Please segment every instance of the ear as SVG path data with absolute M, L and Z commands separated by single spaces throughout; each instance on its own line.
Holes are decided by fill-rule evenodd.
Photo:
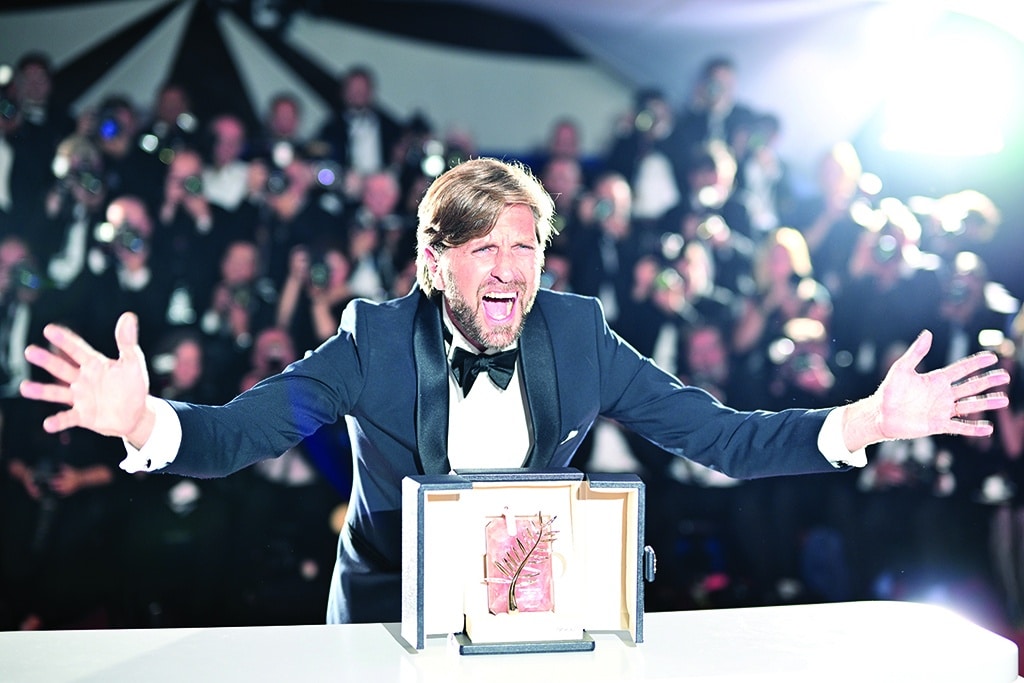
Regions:
M 435 291 L 443 291 L 445 288 L 445 283 L 441 273 L 440 264 L 440 255 L 432 246 L 427 246 L 424 250 L 426 261 L 430 274 L 432 284 Z

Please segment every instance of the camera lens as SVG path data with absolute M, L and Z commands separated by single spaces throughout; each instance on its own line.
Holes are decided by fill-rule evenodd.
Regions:
M 5 94 L 0 94 L 0 116 L 3 120 L 10 121 L 16 118 L 18 114 L 18 108 L 16 103 L 4 93 Z
M 96 132 L 102 140 L 110 140 L 120 135 L 122 130 L 121 123 L 118 119 L 116 110 L 102 110 L 96 118 Z
M 268 194 L 277 195 L 284 193 L 288 188 L 290 183 L 288 177 L 283 171 L 274 169 L 269 173 L 265 185 L 265 190 Z
M 40 275 L 29 263 L 23 262 L 19 262 L 12 268 L 10 276 L 13 283 L 19 288 L 31 290 L 37 290 L 43 287 L 43 281 Z
M 311 264 L 309 271 L 309 276 L 310 282 L 314 287 L 323 288 L 328 285 L 330 278 L 331 271 L 329 266 L 325 263 L 321 261 Z
M 189 194 L 195 196 L 202 194 L 203 190 L 202 180 L 200 176 L 196 175 L 191 175 L 182 180 L 182 188 Z
M 884 234 L 879 237 L 875 247 L 874 254 L 876 261 L 880 263 L 885 263 L 892 259 L 896 254 L 898 246 L 898 242 L 894 236 L 888 234 Z
M 594 219 L 598 221 L 602 221 L 611 217 L 614 212 L 614 203 L 608 199 L 601 199 L 595 203 L 593 211 Z
M 146 248 L 146 241 L 142 235 L 136 230 L 129 226 L 121 228 L 116 237 L 116 241 L 117 245 L 133 253 L 140 253 Z

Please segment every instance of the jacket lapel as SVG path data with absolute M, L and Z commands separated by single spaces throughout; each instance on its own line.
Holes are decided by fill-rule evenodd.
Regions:
M 416 418 L 417 458 L 420 471 L 425 474 L 447 474 L 451 469 L 447 457 L 449 399 L 448 394 L 448 365 L 444 347 L 438 297 L 433 301 L 422 292 L 415 316 L 413 336 L 417 383 Z
M 425 474 L 447 474 L 451 468 L 447 458 L 449 390 L 447 360 L 444 348 L 439 298 L 433 300 L 421 293 L 414 323 L 413 341 L 417 376 L 416 427 L 418 467 Z M 525 385 L 533 432 L 534 443 L 523 466 L 542 469 L 548 466 L 555 452 L 561 427 L 553 348 L 546 320 L 536 307 L 528 317 L 520 339 L 520 367 Z
M 546 320 L 536 305 L 528 317 L 520 339 L 520 365 L 526 389 L 534 438 L 534 442 L 524 466 L 532 468 L 548 467 L 557 446 L 561 426 L 553 347 Z

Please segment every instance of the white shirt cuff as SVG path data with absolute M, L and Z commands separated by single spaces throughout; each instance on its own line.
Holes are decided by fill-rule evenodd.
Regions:
M 139 449 L 134 448 L 127 440 L 122 439 L 127 455 L 118 467 L 129 473 L 150 472 L 161 469 L 172 462 L 175 458 L 181 443 L 182 435 L 181 423 L 176 413 L 165 400 L 151 400 L 155 415 L 154 428 L 147 442 Z
M 826 459 L 836 468 L 857 467 L 864 467 L 867 463 L 866 450 L 862 449 L 851 452 L 846 449 L 842 432 L 842 419 L 845 408 L 839 406 L 828 413 L 819 433 L 817 443 L 819 450 Z

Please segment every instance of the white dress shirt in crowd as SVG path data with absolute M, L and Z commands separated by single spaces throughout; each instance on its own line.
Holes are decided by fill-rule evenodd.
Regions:
M 0 210 L 6 211 L 10 211 L 12 204 L 10 185 L 11 170 L 14 158 L 14 151 L 4 135 L 0 135 Z
M 351 168 L 363 176 L 380 170 L 383 154 L 380 144 L 380 126 L 376 115 L 372 112 L 349 113 L 349 138 L 350 160 Z

